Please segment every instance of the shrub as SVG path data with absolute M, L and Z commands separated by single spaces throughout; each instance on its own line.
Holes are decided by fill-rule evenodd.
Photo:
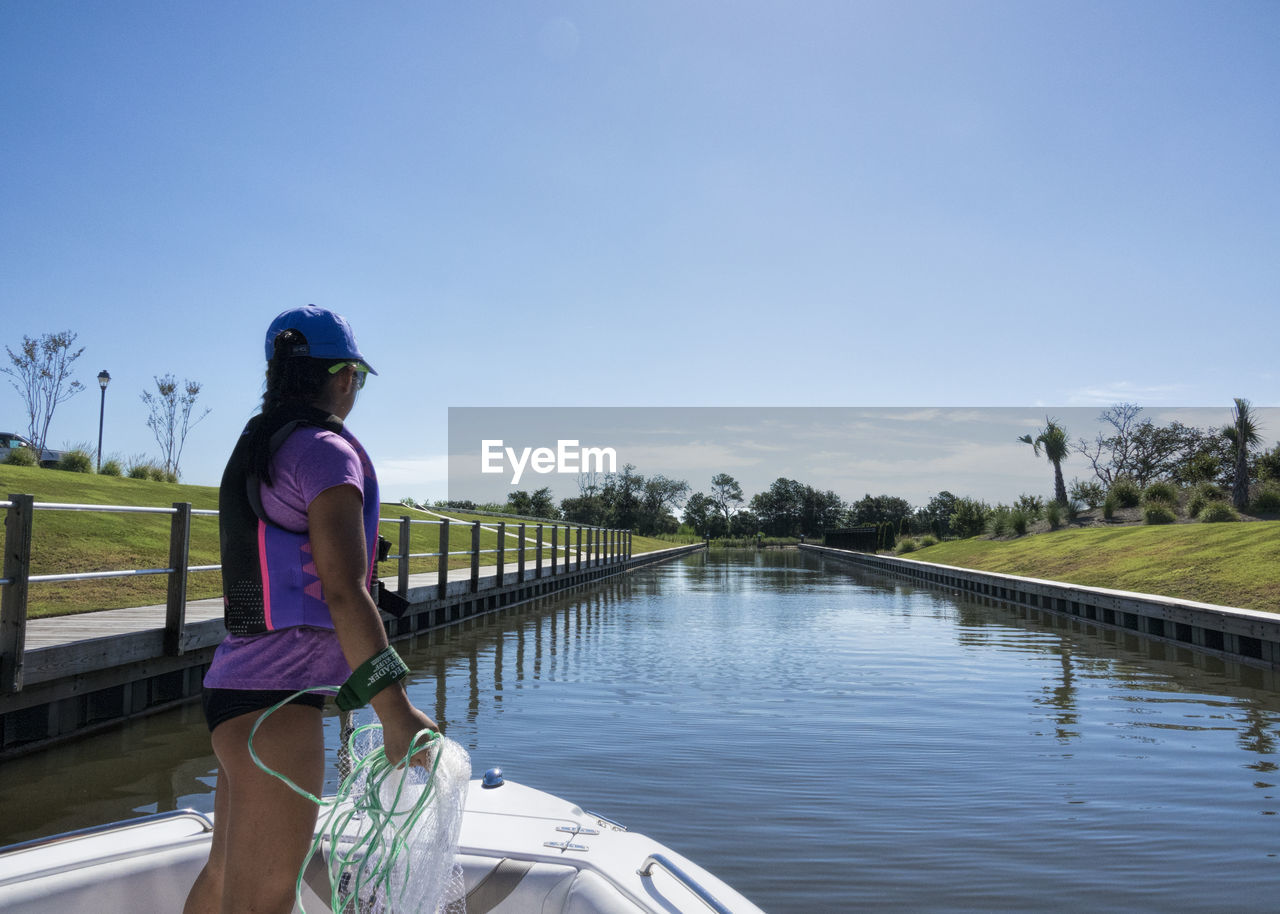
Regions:
M 1204 523 L 1227 522 L 1239 520 L 1239 516 L 1232 505 L 1224 501 L 1212 501 L 1205 505 L 1200 514 L 1200 521 Z
M 1068 502 L 1065 511 L 1068 521 L 1075 522 L 1083 512 L 1085 506 L 1078 500 L 1072 497 Z
M 81 473 L 93 473 L 94 461 L 92 455 L 79 448 L 74 448 L 63 453 L 57 464 L 57 469 L 65 471 Z
M 1048 503 L 1045 508 L 1044 515 L 1052 530 L 1056 530 L 1062 525 L 1064 507 L 1055 500 Z M 1070 504 L 1067 509 L 1070 510 Z
M 1044 501 L 1041 497 L 1027 494 L 1022 494 L 1018 498 L 1014 506 L 1015 511 L 1023 513 L 1029 521 L 1035 521 L 1041 516 L 1044 509 Z
M 122 466 L 120 460 L 115 457 L 108 457 L 102 464 L 98 471 L 100 475 L 107 476 L 119 477 L 123 475 Z
M 152 463 L 146 455 L 139 453 L 129 457 L 125 466 L 125 475 L 133 479 L 142 479 L 144 480 L 148 478 Z
M 176 483 L 178 479 L 176 475 L 153 463 L 140 456 L 131 457 L 126 473 L 129 478 L 162 482 Z
M 3 462 L 8 465 L 27 467 L 36 467 L 38 463 L 34 452 L 30 449 L 26 447 L 21 447 L 8 450 Z
M 1109 521 L 1113 519 L 1116 510 L 1118 506 L 1118 497 L 1113 493 L 1108 493 L 1103 504 L 1103 510 L 1104 518 Z
M 1226 492 L 1219 486 L 1211 482 L 1200 482 L 1195 487 L 1194 492 L 1201 495 L 1207 500 L 1224 500 L 1226 497 Z
M 1280 442 L 1275 447 L 1260 454 L 1257 461 L 1259 477 L 1262 481 L 1280 481 Z
M 1080 502 L 1091 508 L 1096 508 L 1103 504 L 1106 494 L 1106 490 L 1100 482 L 1094 481 L 1083 482 L 1074 478 L 1069 490 L 1069 497 L 1073 500 Z
M 927 548 L 931 546 L 937 545 L 939 541 L 937 537 L 932 534 L 926 534 L 919 541 L 920 548 Z
M 1205 507 L 1212 502 L 1225 500 L 1225 495 L 1219 486 L 1203 481 L 1195 486 L 1188 499 L 1186 509 L 1187 515 L 1193 518 L 1197 517 Z
M 1163 481 L 1159 481 L 1149 484 L 1142 494 L 1144 504 L 1163 503 L 1170 506 L 1175 506 L 1178 502 L 1178 488 L 1171 483 Z
M 1021 536 L 1027 533 L 1029 518 L 1028 514 L 1024 510 L 1018 509 L 1010 512 L 1009 519 L 1009 523 L 1011 528 L 1015 534 Z
M 1280 486 L 1269 484 L 1264 486 L 1254 499 L 1251 506 L 1254 513 L 1265 514 L 1280 513 Z
M 1177 517 L 1172 508 L 1162 502 L 1157 501 L 1151 503 L 1146 507 L 1144 512 L 1145 522 L 1150 525 L 1167 524 L 1176 523 Z
M 917 547 L 915 540 L 909 537 L 903 537 L 898 542 L 896 550 L 897 554 L 903 554 L 913 552 Z
M 989 528 L 992 535 L 997 537 L 1001 537 L 1007 535 L 1009 529 L 1011 510 L 1008 506 L 1002 505 L 998 505 L 990 512 L 989 519 Z
M 965 538 L 980 535 L 987 525 L 991 510 L 985 502 L 963 497 L 956 501 L 950 520 L 952 529 L 958 537 Z
M 1113 482 L 1108 494 L 1116 497 L 1118 507 L 1127 508 L 1136 507 L 1140 504 L 1141 493 L 1136 483 L 1130 477 L 1120 477 Z

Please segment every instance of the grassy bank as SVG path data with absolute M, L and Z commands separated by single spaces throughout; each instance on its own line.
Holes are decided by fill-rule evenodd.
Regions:
M 971 539 L 945 542 L 917 550 L 904 557 L 949 565 L 1110 588 L 1142 592 L 1265 611 L 1280 611 L 1280 520 L 1245 523 L 1197 524 L 1063 530 L 1011 540 Z
M 38 510 L 33 523 L 32 575 L 167 567 L 170 521 L 169 516 Z M 33 495 L 37 502 L 168 507 L 177 502 L 190 502 L 196 509 L 217 509 L 217 488 L 0 465 L 0 496 L 19 493 Z M 164 603 L 167 584 L 165 574 L 136 577 L 32 584 L 27 615 L 36 617 Z M 193 517 L 189 560 L 192 565 L 219 564 L 217 518 Z M 439 526 L 416 524 L 411 527 L 410 553 L 433 553 L 439 550 Z M 193 599 L 216 597 L 221 593 L 220 576 L 216 572 L 191 575 L 188 595 Z M 454 518 L 468 521 L 450 526 L 449 553 L 466 552 L 471 548 L 470 518 L 448 512 Z M 390 521 L 406 515 L 424 519 L 429 516 L 397 504 L 383 504 L 380 515 Z M 632 543 L 634 554 L 668 548 L 670 544 L 635 536 Z M 434 572 L 438 566 L 436 557 L 411 560 L 411 573 Z M 511 534 L 505 538 L 505 561 L 517 562 L 519 541 Z M 480 548 L 493 551 L 497 544 L 496 531 L 482 530 Z M 450 568 L 470 567 L 469 555 L 450 555 Z M 526 530 L 526 561 L 533 561 L 535 548 L 531 530 Z M 395 576 L 397 563 L 380 564 L 379 576 Z M 398 535 L 393 525 L 383 525 L 383 534 L 394 541 L 398 551 Z M 481 564 L 494 565 L 497 556 L 490 551 L 481 556 Z M 550 525 L 544 528 L 544 549 L 550 550 Z

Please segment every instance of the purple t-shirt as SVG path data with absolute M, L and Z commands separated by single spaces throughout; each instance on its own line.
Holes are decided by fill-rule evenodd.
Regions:
M 340 685 L 352 674 L 333 630 L 306 626 L 298 626 L 251 636 L 227 636 L 219 646 L 202 684 L 207 688 L 293 690 L 330 685 Z M 356 449 L 343 439 L 356 440 L 345 428 L 340 435 L 318 427 L 304 426 L 293 432 L 273 457 L 271 467 L 273 485 L 260 487 L 263 508 L 269 520 L 286 529 L 301 531 L 307 528 L 307 508 L 321 492 L 339 485 L 354 485 L 363 495 L 365 473 Z

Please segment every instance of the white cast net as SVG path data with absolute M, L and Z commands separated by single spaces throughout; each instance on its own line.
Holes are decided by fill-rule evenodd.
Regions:
M 416 735 L 407 754 L 420 762 L 409 768 L 391 766 L 383 751 L 381 726 L 373 722 L 356 728 L 345 737 L 340 753 L 349 760 L 349 768 L 334 798 L 319 799 L 261 761 L 252 740 L 265 718 L 288 702 L 288 698 L 268 710 L 252 727 L 248 749 L 256 765 L 320 806 L 316 835 L 296 882 L 297 909 L 305 914 L 304 884 L 336 914 L 465 914 L 465 887 L 456 855 L 471 768 L 469 755 L 458 743 L 426 729 Z
M 425 742 L 425 748 L 414 747 L 413 753 L 427 759 L 424 767 L 390 767 L 382 752 L 380 727 L 371 725 L 357 728 L 349 741 L 354 764 L 333 806 L 322 811 L 316 839 L 327 847 L 332 911 L 365 914 L 465 914 L 465 888 L 456 855 L 470 772 L 470 757 L 458 743 L 437 735 Z

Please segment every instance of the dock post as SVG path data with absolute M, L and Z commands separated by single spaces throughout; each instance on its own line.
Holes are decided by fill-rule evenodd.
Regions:
M 171 522 L 171 528 L 165 628 L 164 633 L 164 648 L 166 656 L 180 656 L 184 653 L 182 639 L 185 626 L 185 613 L 187 593 L 189 558 L 191 502 L 173 503 L 174 512 Z
M 538 524 L 536 528 L 535 579 L 539 579 L 543 576 L 542 568 L 543 546 L 543 524 Z
M 497 526 L 496 577 L 496 587 L 501 588 L 503 584 L 505 557 L 505 522 L 499 522 Z
M 409 575 L 409 567 L 411 520 L 410 516 L 401 516 L 399 524 L 399 541 L 397 567 L 397 586 L 399 594 L 407 598 Z
M 442 519 L 440 523 L 438 577 L 437 576 L 438 598 L 442 600 L 446 597 L 448 576 L 449 543 L 450 539 L 449 532 L 449 523 L 448 519 Z
M 519 557 L 518 560 L 518 582 L 523 583 L 525 579 L 526 559 L 525 548 L 526 524 L 521 523 L 518 528 Z
M 478 588 L 480 557 L 480 522 L 476 521 L 472 523 L 471 538 L 471 553 L 470 558 L 471 562 L 470 575 L 470 593 L 478 593 Z
M 582 537 L 583 527 L 578 525 L 576 535 L 576 561 L 575 570 L 580 572 L 582 568 Z
M 5 547 L 3 567 L 4 582 L 3 595 L 0 599 L 0 692 L 16 693 L 22 690 L 24 652 L 34 504 L 34 495 L 11 494 L 5 521 Z
M 551 577 L 557 575 L 558 563 L 558 526 L 554 525 L 551 528 Z

